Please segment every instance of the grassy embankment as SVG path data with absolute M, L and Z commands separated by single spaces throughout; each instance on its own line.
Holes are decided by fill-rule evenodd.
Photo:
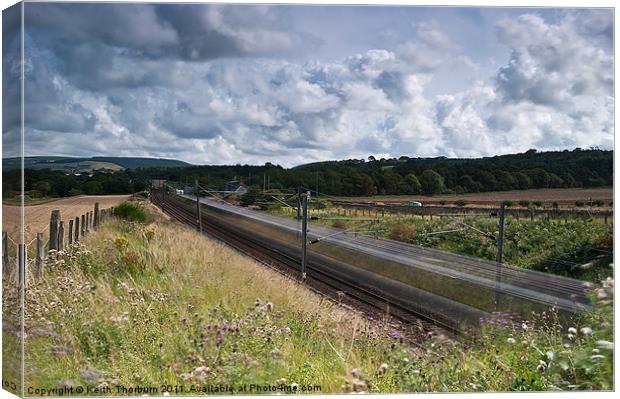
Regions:
M 503 259 L 505 263 L 525 268 L 558 274 L 593 282 L 597 282 L 613 275 L 613 268 L 609 266 L 613 261 L 613 224 L 606 225 L 600 218 L 580 218 L 554 219 L 538 218 L 531 221 L 527 218 L 518 219 L 509 216 L 505 218 L 504 252 Z M 497 247 L 495 241 L 473 229 L 467 228 L 458 222 L 463 222 L 481 231 L 497 236 L 498 224 L 497 217 L 472 216 L 462 217 L 443 217 L 435 216 L 432 220 L 428 217 L 373 212 L 369 215 L 361 211 L 350 210 L 348 215 L 338 214 L 337 208 L 311 210 L 309 214 L 320 218 L 311 222 L 344 229 L 350 229 L 369 221 L 343 220 L 338 219 L 377 218 L 377 221 L 361 229 L 370 234 L 431 248 L 492 260 L 496 259 Z M 269 212 L 294 218 L 296 213 L 276 207 Z
M 485 322 L 479 342 L 461 343 L 433 335 L 414 346 L 401 328 L 347 311 L 228 248 L 200 236 L 188 228 L 165 219 L 150 208 L 147 222 L 109 222 L 68 251 L 63 260 L 46 271 L 44 278 L 30 280 L 27 297 L 26 389 L 84 385 L 100 387 L 131 386 L 183 386 L 186 394 L 192 385 L 198 387 L 208 384 L 252 384 L 296 387 L 320 385 L 323 393 L 349 391 L 394 392 L 583 389 L 611 389 L 612 380 L 612 314 L 609 303 L 597 314 L 587 315 L 570 330 L 553 319 L 553 312 L 524 324 L 506 324 L 506 314 Z M 5 330 L 5 340 L 15 332 Z

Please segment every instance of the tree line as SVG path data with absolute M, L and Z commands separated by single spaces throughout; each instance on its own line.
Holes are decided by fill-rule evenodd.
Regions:
M 576 149 L 572 151 L 539 152 L 534 149 L 523 153 L 473 159 L 437 158 L 411 158 L 407 157 L 380 159 L 370 156 L 366 159 L 354 159 L 307 164 L 292 168 L 286 168 L 270 163 L 258 166 L 254 165 L 159 167 L 128 169 L 119 172 L 70 175 L 50 170 L 25 170 L 25 192 L 43 196 L 66 196 L 80 194 L 121 194 L 142 191 L 151 179 L 164 179 L 174 182 L 179 186 L 190 185 L 197 179 L 204 186 L 220 188 L 228 181 L 235 179 L 242 181 L 246 186 L 279 190 L 292 190 L 300 186 L 310 188 L 326 194 L 349 196 L 422 194 L 431 195 L 446 193 L 466 193 L 549 188 L 596 187 L 613 186 L 613 152 L 597 149 Z M 19 191 L 19 171 L 5 171 L 4 176 L 4 195 L 9 197 Z

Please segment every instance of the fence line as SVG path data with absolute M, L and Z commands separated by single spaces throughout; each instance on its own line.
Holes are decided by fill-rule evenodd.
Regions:
M 55 260 L 61 257 L 64 250 L 73 244 L 78 242 L 92 231 L 97 230 L 101 224 L 114 216 L 114 207 L 104 209 L 100 209 L 99 202 L 95 202 L 93 210 L 69 220 L 67 224 L 61 218 L 60 210 L 53 210 L 50 215 L 49 234 L 49 238 L 47 242 L 44 241 L 44 234 L 41 232 L 37 233 L 36 238 L 28 244 L 26 246 L 36 242 L 33 274 L 38 277 L 43 275 L 45 265 L 48 260 Z M 3 274 L 7 274 L 11 271 L 8 266 L 14 258 L 10 257 L 9 252 L 9 241 L 13 242 L 8 235 L 8 231 L 2 231 L 2 252 Z M 28 265 L 27 252 L 28 251 L 24 250 L 26 256 L 23 262 L 24 265 Z M 17 252 L 19 255 L 19 245 L 15 244 L 18 247 Z M 17 270 L 18 274 L 22 270 Z M 19 261 L 17 265 L 19 268 Z

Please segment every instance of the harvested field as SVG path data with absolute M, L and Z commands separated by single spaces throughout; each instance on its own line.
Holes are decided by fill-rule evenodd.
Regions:
M 102 196 L 79 196 L 61 199 L 37 205 L 25 206 L 26 243 L 36 237 L 36 233 L 43 232 L 47 237 L 49 225 L 50 215 L 53 210 L 60 210 L 61 220 L 68 220 L 80 216 L 85 213 L 92 210 L 96 202 L 100 202 L 100 209 L 103 209 L 115 206 L 127 200 L 131 196 L 127 195 L 106 195 Z M 16 233 L 19 222 L 19 207 L 17 206 L 3 204 L 2 211 L 3 230 L 8 231 L 13 240 L 17 241 Z
M 509 200 L 516 202 L 520 200 L 537 201 L 542 201 L 549 204 L 556 202 L 561 205 L 570 205 L 574 206 L 575 201 L 582 201 L 586 202 L 590 198 L 604 201 L 606 206 L 613 201 L 613 187 L 608 187 L 604 188 L 580 189 L 545 189 L 521 190 L 499 192 L 475 193 L 456 195 L 443 195 L 431 196 L 417 195 L 395 196 L 350 197 L 341 198 L 345 200 L 369 202 L 400 203 L 413 200 L 420 201 L 427 204 L 436 204 L 442 201 L 450 203 L 460 199 L 466 200 L 469 204 L 492 205 L 497 205 L 503 201 Z

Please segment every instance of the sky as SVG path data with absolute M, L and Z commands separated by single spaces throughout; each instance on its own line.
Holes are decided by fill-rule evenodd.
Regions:
M 377 157 L 481 157 L 536 149 L 551 150 L 597 147 L 613 149 L 613 16 L 612 9 L 538 8 L 493 8 L 264 5 L 25 3 L 25 154 L 31 155 L 104 156 L 146 156 L 178 159 L 197 164 L 261 164 L 268 162 L 289 166 L 321 160 Z M 18 85 L 12 84 L 19 75 L 19 44 L 6 11 L 3 26 L 4 157 L 18 150 Z

